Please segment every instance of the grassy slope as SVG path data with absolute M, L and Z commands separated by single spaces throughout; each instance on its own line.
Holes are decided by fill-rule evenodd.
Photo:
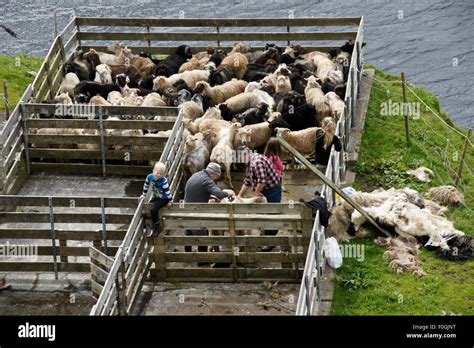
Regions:
M 440 315 L 442 311 L 468 315 L 474 315 L 474 260 L 463 262 L 453 262 L 438 258 L 433 252 L 423 249 L 421 253 L 423 268 L 429 275 L 419 279 L 411 274 L 396 274 L 382 258 L 384 249 L 374 244 L 371 238 L 350 242 L 363 244 L 365 248 L 365 260 L 360 262 L 355 259 L 346 258 L 343 265 L 337 272 L 332 310 L 332 315 Z M 449 139 L 453 147 L 448 144 L 447 156 L 453 168 L 457 168 L 455 159 L 454 148 L 458 149 L 460 158 L 463 141 L 459 135 L 447 129 L 434 115 L 422 106 L 420 119 L 410 121 L 412 137 L 418 144 L 413 143 L 411 147 L 406 147 L 403 117 L 397 116 L 380 116 L 381 104 L 391 98 L 392 102 L 401 101 L 400 84 L 374 81 L 362 143 L 362 148 L 356 168 L 357 174 L 355 188 L 359 190 L 370 191 L 379 187 L 411 187 L 424 192 L 430 187 L 445 184 L 452 184 L 452 174 L 445 169 L 442 153 Z M 474 177 L 465 169 L 462 175 L 467 208 L 451 208 L 447 217 L 453 221 L 456 228 L 474 237 L 474 199 Z M 421 165 L 434 169 L 438 174 L 432 183 L 420 184 L 404 173 L 408 169 L 414 169 Z M 440 108 L 438 99 L 423 89 L 410 85 L 423 100 L 449 123 L 453 123 Z M 399 78 L 376 69 L 376 79 L 387 81 L 395 81 Z M 474 170 L 474 152 L 471 147 L 468 153 L 466 166 Z M 409 101 L 417 101 L 414 97 L 409 94 Z M 429 138 L 422 140 L 422 134 L 426 134 Z M 458 129 L 465 134 L 465 130 Z
M 44 58 L 44 57 L 25 55 L 10 56 L 4 55 L 0 55 L 0 82 L 7 79 L 7 90 L 9 99 L 11 104 L 17 103 L 23 93 L 28 85 L 33 82 L 34 78 L 32 75 L 28 74 L 29 71 L 38 71 Z M 4 110 L 5 106 L 3 100 L 3 87 L 0 87 L 2 95 L 0 98 L 0 110 Z M 17 56 L 19 59 L 19 66 L 17 66 Z

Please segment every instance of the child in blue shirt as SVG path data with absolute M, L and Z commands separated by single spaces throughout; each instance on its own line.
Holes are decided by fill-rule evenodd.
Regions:
M 170 191 L 168 181 L 164 175 L 166 171 L 166 165 L 158 161 L 153 168 L 153 172 L 147 175 L 143 189 L 143 196 L 145 196 L 151 184 L 153 196 L 149 203 L 153 203 L 153 207 L 150 211 L 152 219 L 153 225 L 153 237 L 158 236 L 162 230 L 162 226 L 160 222 L 158 217 L 158 213 L 161 208 L 165 206 L 170 207 L 172 203 L 172 195 Z

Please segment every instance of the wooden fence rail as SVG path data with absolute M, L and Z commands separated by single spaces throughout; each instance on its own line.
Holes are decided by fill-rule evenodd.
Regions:
M 0 271 L 5 272 L 55 272 L 56 276 L 58 272 L 90 272 L 89 247 L 93 246 L 112 257 L 118 249 L 116 245 L 125 237 L 126 231 L 122 226 L 127 226 L 131 220 L 138 204 L 138 200 L 133 198 L 99 197 L 74 197 L 20 196 L 2 195 L 0 199 L 0 239 L 3 246 L 6 242 L 10 247 L 23 248 L 30 246 L 35 248 L 35 255 L 31 255 L 27 259 L 15 260 L 10 257 L 0 259 Z M 80 257 L 69 261 L 68 257 Z

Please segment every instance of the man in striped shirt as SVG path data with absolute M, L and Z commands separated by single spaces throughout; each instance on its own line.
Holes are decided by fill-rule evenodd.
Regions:
M 166 165 L 158 161 L 153 168 L 153 172 L 148 175 L 147 176 L 144 184 L 142 197 L 146 195 L 151 184 L 153 196 L 150 202 L 154 204 L 150 211 L 152 219 L 153 225 L 153 237 L 156 237 L 162 230 L 161 220 L 159 221 L 158 213 L 161 208 L 165 206 L 170 207 L 172 199 L 172 195 L 170 191 L 168 181 L 164 175 L 166 171 Z
M 268 203 L 280 203 L 282 194 L 281 182 L 276 173 L 273 165 L 267 157 L 258 153 L 253 153 L 247 148 L 240 152 L 242 156 L 240 159 L 241 162 L 247 163 L 246 172 L 243 184 L 238 196 L 242 198 L 251 186 L 256 196 L 262 195 L 266 197 Z M 264 230 L 265 235 L 276 235 L 279 230 Z M 269 251 L 273 250 L 274 246 L 264 246 L 261 251 Z

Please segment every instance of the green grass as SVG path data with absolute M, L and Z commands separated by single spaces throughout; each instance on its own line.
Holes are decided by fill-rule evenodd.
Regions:
M 7 80 L 7 86 L 8 98 L 12 106 L 17 103 L 28 85 L 33 82 L 34 77 L 27 72 L 33 71 L 37 72 L 42 64 L 44 57 L 27 55 L 7 56 L 9 55 L 0 55 L 0 85 L 3 80 Z M 1 91 L 0 102 L 0 110 L 5 110 L 5 106 L 3 98 L 3 87 L 0 87 Z
M 382 257 L 385 248 L 377 246 L 372 239 L 353 239 L 351 243 L 364 245 L 365 251 L 364 260 L 360 262 L 353 258 L 346 258 L 341 268 L 336 271 L 335 289 L 331 312 L 334 315 L 439 315 L 443 312 L 470 315 L 474 315 L 474 260 L 459 262 L 450 261 L 438 258 L 434 252 L 422 248 L 421 259 L 423 268 L 428 275 L 420 278 L 408 273 L 396 274 Z M 360 155 L 356 167 L 357 177 L 354 186 L 357 190 L 369 191 L 381 187 L 411 187 L 423 193 L 433 186 L 453 183 L 454 172 L 448 168 L 446 161 L 453 169 L 457 168 L 464 141 L 460 135 L 450 130 L 424 106 L 420 106 L 420 119 L 410 119 L 411 136 L 413 141 L 409 148 L 406 144 L 403 116 L 381 116 L 381 105 L 390 99 L 394 102 L 402 101 L 400 83 L 394 83 L 374 81 L 370 99 Z M 446 216 L 454 222 L 455 227 L 474 237 L 474 184 L 474 177 L 465 169 L 462 175 L 462 187 L 467 207 L 451 208 Z M 445 113 L 440 108 L 439 100 L 424 89 L 409 84 L 417 95 L 449 124 L 466 135 L 466 130 L 456 127 Z M 437 172 L 432 183 L 420 183 L 405 173 L 409 169 L 415 169 L 421 165 L 425 166 Z M 376 78 L 385 81 L 398 81 L 399 78 L 376 69 Z M 470 146 L 466 159 L 466 166 L 474 170 L 474 152 Z M 408 93 L 408 102 L 417 102 L 417 98 Z

